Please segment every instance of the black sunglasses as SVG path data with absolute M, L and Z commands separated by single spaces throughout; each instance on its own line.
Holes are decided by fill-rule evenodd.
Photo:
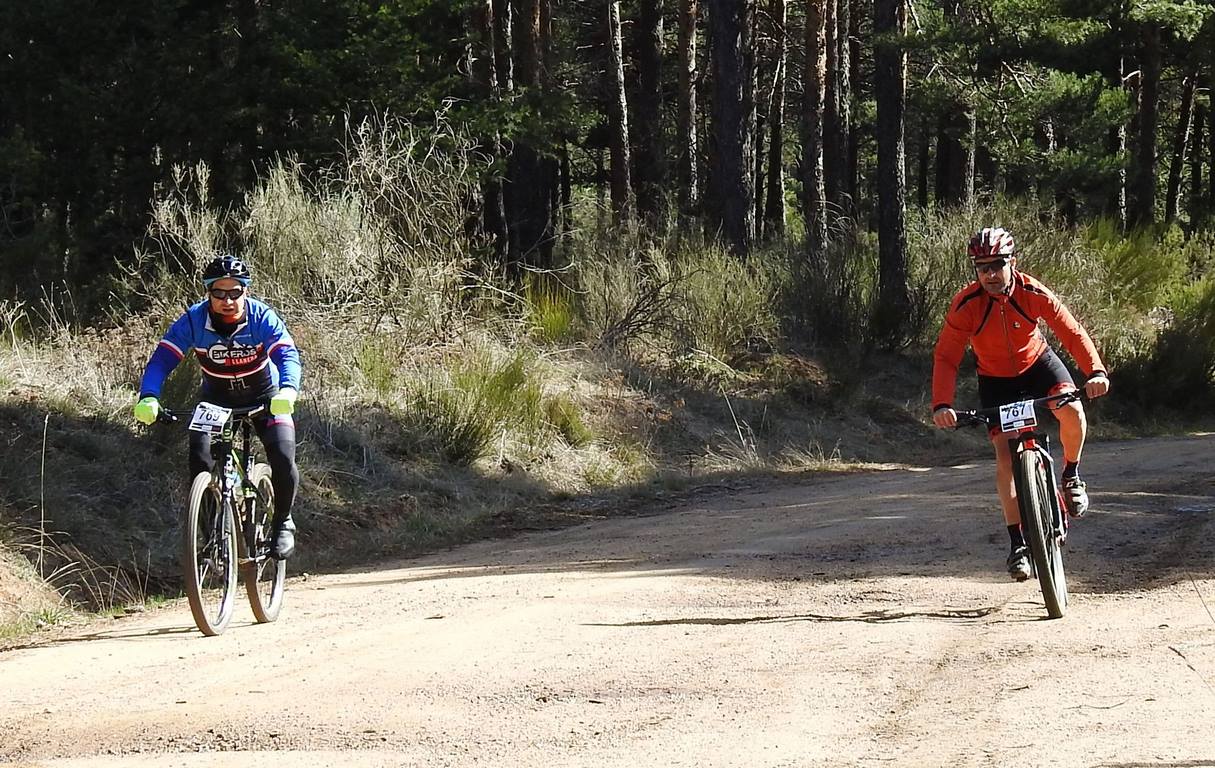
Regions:
M 993 273 L 1003 269 L 1009 262 L 1009 258 L 1000 258 L 995 260 L 974 264 L 976 272 L 981 273 Z
M 209 290 L 209 295 L 213 298 L 219 300 L 226 300 L 224 299 L 236 300 L 240 299 L 245 293 L 245 289 L 241 288 L 225 289 L 213 288 Z

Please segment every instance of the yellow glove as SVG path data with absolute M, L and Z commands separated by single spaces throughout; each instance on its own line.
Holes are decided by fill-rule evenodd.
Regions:
M 147 425 L 153 424 L 157 419 L 159 413 L 160 407 L 158 399 L 154 397 L 149 396 L 140 399 L 134 407 L 134 418 L 141 423 Z
M 289 388 L 283 388 L 275 395 L 270 399 L 270 411 L 272 415 L 279 416 L 292 414 L 294 411 L 295 400 L 299 394 L 293 389 Z

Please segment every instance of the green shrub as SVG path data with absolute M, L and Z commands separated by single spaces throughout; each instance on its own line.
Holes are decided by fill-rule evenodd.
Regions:
M 529 286 L 525 295 L 527 310 L 534 337 L 542 343 L 556 343 L 571 338 L 574 332 L 575 312 L 575 301 L 571 291 L 557 281 L 545 281 L 535 280 Z
M 595 249 L 588 243 L 575 244 L 575 251 L 589 255 L 575 263 L 575 275 L 580 288 L 578 315 L 584 338 L 598 346 L 610 348 L 626 348 L 639 341 L 660 337 L 671 325 L 672 311 L 677 299 L 676 290 L 677 277 L 671 273 L 669 260 L 657 249 L 643 250 L 637 242 L 618 240 L 609 240 L 605 248 Z
M 467 466 L 490 453 L 495 441 L 506 432 L 513 432 L 532 442 L 540 438 L 545 424 L 540 381 L 531 369 L 529 358 L 521 351 L 500 362 L 494 361 L 488 353 L 479 352 L 454 360 L 445 380 L 439 372 L 432 378 L 407 386 L 403 411 L 406 428 L 417 436 L 418 443 L 413 450 L 420 454 L 437 454 L 452 464 Z
M 492 415 L 483 409 L 475 394 L 431 381 L 422 384 L 409 393 L 404 410 L 405 426 L 415 433 L 417 441 L 411 452 L 417 455 L 438 455 L 448 462 L 458 466 L 468 466 L 487 454 L 499 431 L 499 425 Z
M 653 341 L 669 352 L 682 354 L 696 349 L 726 361 L 755 342 L 773 343 L 780 332 L 776 308 L 783 284 L 788 280 L 787 261 L 766 254 L 742 261 L 717 245 L 693 238 L 659 243 L 642 242 L 637 236 L 628 234 L 605 240 L 603 245 L 579 241 L 573 246 L 576 253 L 593 253 L 595 257 L 575 260 L 575 278 L 579 287 L 577 307 L 584 337 L 603 347 L 626 348 L 637 341 Z
M 1162 329 L 1154 347 L 1149 353 L 1132 360 L 1117 373 L 1125 383 L 1126 396 L 1136 401 L 1142 409 L 1150 411 L 1165 408 L 1207 410 L 1215 406 L 1215 275 L 1211 275 L 1177 291 L 1169 309 L 1158 316 Z
M 568 445 L 577 448 L 586 446 L 594 440 L 594 434 L 592 430 L 585 422 L 577 405 L 570 399 L 560 396 L 547 398 L 544 402 L 544 410 L 548 424 L 557 432 Z
M 397 387 L 399 356 L 394 345 L 382 336 L 372 336 L 362 339 L 356 355 L 356 365 L 365 380 L 380 398 L 387 398 Z
M 1099 279 L 1105 288 L 1106 298 L 1121 306 L 1145 312 L 1161 304 L 1170 292 L 1179 287 L 1189 271 L 1183 233 L 1176 227 L 1169 228 L 1160 238 L 1151 229 L 1123 234 L 1115 222 L 1104 218 L 1088 226 L 1080 232 L 1081 246 L 1086 250 L 1092 252 L 1100 264 L 1100 270 L 1091 264 L 1086 265 L 1092 278 Z
M 779 324 L 776 308 L 781 285 L 787 281 L 785 264 L 779 252 L 758 254 L 744 262 L 718 247 L 701 245 L 682 249 L 675 258 L 671 271 L 676 275 L 678 303 L 675 315 L 674 340 L 677 350 L 699 350 L 726 362 L 756 342 L 767 348 L 777 340 Z

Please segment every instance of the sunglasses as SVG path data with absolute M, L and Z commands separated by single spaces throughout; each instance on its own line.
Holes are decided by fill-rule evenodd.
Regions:
M 213 288 L 209 290 L 209 295 L 216 300 L 223 300 L 227 299 L 235 301 L 241 298 L 245 293 L 245 289 L 241 288 L 225 289 Z
M 1009 258 L 1001 258 L 995 260 L 974 264 L 976 272 L 981 274 L 998 272 L 1004 268 L 1009 262 Z

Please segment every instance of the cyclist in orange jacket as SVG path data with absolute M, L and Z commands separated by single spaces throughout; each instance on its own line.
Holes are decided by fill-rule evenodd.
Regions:
M 977 364 L 979 399 L 984 408 L 1076 389 L 1073 379 L 1038 327 L 1043 320 L 1086 374 L 1085 393 L 1090 399 L 1104 395 L 1110 387 L 1106 369 L 1089 335 L 1058 297 L 1038 280 L 1016 269 L 1016 249 L 1012 235 L 1002 228 L 984 228 L 970 239 L 968 250 L 977 278 L 953 298 L 935 348 L 932 388 L 933 422 L 940 428 L 955 427 L 957 420 L 953 405 L 958 368 L 968 345 L 973 350 Z M 1087 429 L 1082 403 L 1074 402 L 1051 411 L 1059 422 L 1065 464 L 1062 475 L 1063 499 L 1070 515 L 1077 517 L 1084 515 L 1089 505 L 1086 485 L 1077 473 Z M 1028 553 L 1021 531 L 1007 434 L 991 434 L 996 454 L 996 485 L 1011 543 L 1007 566 L 1012 579 L 1022 581 L 1030 576 Z

